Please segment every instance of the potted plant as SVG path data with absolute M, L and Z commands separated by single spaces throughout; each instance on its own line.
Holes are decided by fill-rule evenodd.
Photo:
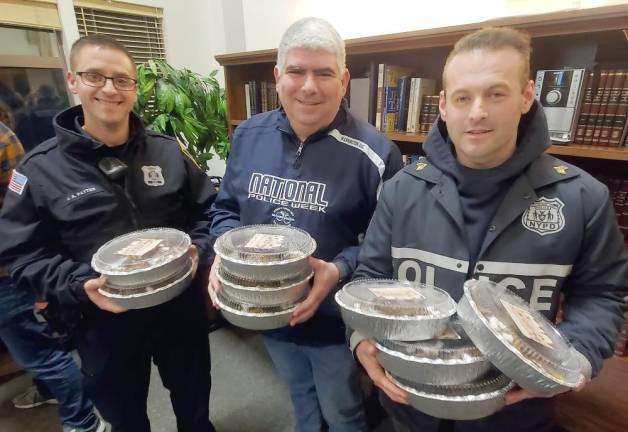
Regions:
M 229 151 L 228 128 L 224 93 L 215 77 L 216 69 L 209 76 L 204 77 L 187 69 L 177 70 L 162 60 L 150 60 L 137 68 L 138 87 L 138 98 L 134 110 L 143 120 L 148 127 L 158 132 L 175 137 L 186 146 L 188 151 L 202 169 L 207 170 L 207 162 L 213 157 L 212 150 L 222 159 L 226 159 Z

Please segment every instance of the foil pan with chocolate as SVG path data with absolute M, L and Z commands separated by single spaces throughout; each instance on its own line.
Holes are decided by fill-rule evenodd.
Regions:
M 470 280 L 464 283 L 464 294 L 458 305 L 458 318 L 465 331 L 473 342 L 494 365 L 524 389 L 541 394 L 553 394 L 557 392 L 576 388 L 584 382 L 584 377 L 576 351 L 555 326 L 540 313 L 532 309 L 528 303 L 505 287 L 489 281 Z
M 444 332 L 451 316 L 455 313 L 456 305 L 452 298 L 444 291 L 438 288 L 411 282 L 387 279 L 363 279 L 350 282 L 335 294 L 335 299 L 340 307 L 343 319 L 348 326 L 368 337 L 380 340 L 414 341 L 432 339 Z
M 257 282 L 272 281 L 278 281 L 291 280 L 300 275 L 306 274 L 310 269 L 307 258 L 316 250 L 316 241 L 305 231 L 294 227 L 273 225 L 251 225 L 233 229 L 225 233 L 218 238 L 214 246 L 215 253 L 221 258 L 221 265 L 223 273 L 235 278 Z
M 380 341 L 375 345 L 378 349 L 378 359 L 383 368 L 395 376 L 417 384 L 448 385 L 456 385 L 466 383 L 477 379 L 486 374 L 491 367 L 491 363 L 487 359 L 471 341 L 457 323 L 452 322 L 444 333 L 433 339 L 422 341 L 407 342 L 397 341 Z
M 424 413 L 437 418 L 452 420 L 473 420 L 483 418 L 491 415 L 503 408 L 505 404 L 505 395 L 514 385 L 510 379 L 496 371 L 492 371 L 485 376 L 473 382 L 459 385 L 451 386 L 422 385 L 409 382 L 401 378 L 387 374 L 388 378 L 396 385 L 409 393 L 408 403 L 416 409 Z

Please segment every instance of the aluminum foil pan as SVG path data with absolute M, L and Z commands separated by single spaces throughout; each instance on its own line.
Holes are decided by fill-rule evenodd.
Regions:
M 104 287 L 98 290 L 103 296 L 110 298 L 114 303 L 127 309 L 140 309 L 153 307 L 164 303 L 171 300 L 181 294 L 190 284 L 193 278 L 193 267 L 192 260 L 188 257 L 184 268 L 180 272 L 169 279 L 161 282 L 139 288 L 118 287 L 112 286 L 107 282 Z
M 115 238 L 101 246 L 93 256 L 91 264 L 95 271 L 107 277 L 109 283 L 116 286 L 142 287 L 168 280 L 181 271 L 185 266 L 189 258 L 187 252 L 191 244 L 190 238 L 186 233 L 170 228 L 155 228 L 136 231 Z
M 214 246 L 214 250 L 221 259 L 221 264 L 225 272 L 235 277 L 252 281 L 278 281 L 293 278 L 306 273 L 310 270 L 307 258 L 316 250 L 316 243 L 308 233 L 298 228 L 274 225 L 251 225 L 230 230 L 218 238 Z
M 255 284 L 243 285 L 246 281 L 239 280 L 229 276 L 223 272 L 221 267 L 218 268 L 217 276 L 222 285 L 224 291 L 228 297 L 235 301 L 263 306 L 271 306 L 294 303 L 300 300 L 306 295 L 310 288 L 309 281 L 313 274 L 311 270 L 306 275 L 302 275 L 292 280 L 286 280 L 284 286 L 275 287 L 270 284 L 259 283 Z
M 454 324 L 449 327 L 444 334 L 435 339 L 416 342 L 382 341 L 377 343 L 379 361 L 384 368 L 395 376 L 416 384 L 455 385 L 471 382 L 486 374 L 491 367 L 491 363 L 486 358 L 473 344 L 461 328 Z
M 359 331 L 366 336 L 379 340 L 391 340 L 414 341 L 432 339 L 444 332 L 451 316 L 455 313 L 456 305 L 452 298 L 443 290 L 433 287 L 410 282 L 386 279 L 363 279 L 351 282 L 336 293 L 335 298 L 340 307 L 342 316 L 347 326 Z
M 483 418 L 491 415 L 503 408 L 505 404 L 505 394 L 515 385 L 504 375 L 490 372 L 487 376 L 470 383 L 454 386 L 441 386 L 419 385 L 408 382 L 401 378 L 392 376 L 387 372 L 388 378 L 395 384 L 409 393 L 409 402 L 415 409 L 437 418 L 453 420 L 471 420 Z
M 233 325 L 243 328 L 253 330 L 269 330 L 284 327 L 289 324 L 293 312 L 298 304 L 289 304 L 273 306 L 260 306 L 243 303 L 232 300 L 223 291 L 217 296 L 212 298 L 219 307 L 224 318 Z
M 489 281 L 468 280 L 464 285 L 464 294 L 458 305 L 458 316 L 464 329 L 474 343 L 496 367 L 515 381 L 518 385 L 527 390 L 542 394 L 549 394 L 578 387 L 584 380 L 577 354 L 571 345 L 546 317 L 530 308 L 529 304 L 505 287 Z

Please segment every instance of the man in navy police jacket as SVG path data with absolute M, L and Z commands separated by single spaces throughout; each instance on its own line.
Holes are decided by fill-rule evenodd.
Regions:
M 550 144 L 547 122 L 541 106 L 534 99 L 533 81 L 529 81 L 530 38 L 511 29 L 484 29 L 461 39 L 449 55 L 443 74 L 443 90 L 440 97 L 440 119 L 423 144 L 427 157 L 401 171 L 385 185 L 364 241 L 355 277 L 393 277 L 432 284 L 448 291 L 456 301 L 460 299 L 464 280 L 485 278 L 506 285 L 551 319 L 555 319 L 562 297 L 564 317 L 560 327 L 580 355 L 583 372 L 590 377 L 600 370 L 603 359 L 612 355 L 614 341 L 621 323 L 628 280 L 628 260 L 607 188 L 578 168 L 543 153 Z M 456 423 L 454 430 L 464 432 L 497 431 L 553 431 L 551 399 L 538 398 L 518 387 L 506 395 L 507 408 L 487 418 Z M 374 345 L 354 331 L 350 339 L 358 358 L 376 384 L 383 390 L 382 403 L 405 431 L 437 432 L 446 423 L 407 406 L 407 393 L 388 380 L 378 362 Z

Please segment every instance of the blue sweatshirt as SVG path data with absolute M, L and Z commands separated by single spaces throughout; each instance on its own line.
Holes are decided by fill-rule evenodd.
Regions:
M 211 211 L 212 221 L 211 234 L 218 235 L 238 226 L 254 224 L 277 224 L 294 226 L 305 230 L 318 242 L 314 257 L 336 263 L 345 277 L 355 270 L 359 248 L 359 240 L 366 230 L 376 205 L 378 194 L 383 181 L 391 177 L 401 168 L 401 156 L 396 146 L 369 124 L 353 117 L 343 105 L 335 118 L 328 127 L 310 136 L 302 144 L 291 127 L 284 111 L 276 110 L 258 115 L 238 126 L 232 140 L 232 149 L 220 191 Z M 305 344 L 344 343 L 344 326 L 333 301 L 331 293 L 311 320 L 295 327 L 268 332 L 270 336 Z

